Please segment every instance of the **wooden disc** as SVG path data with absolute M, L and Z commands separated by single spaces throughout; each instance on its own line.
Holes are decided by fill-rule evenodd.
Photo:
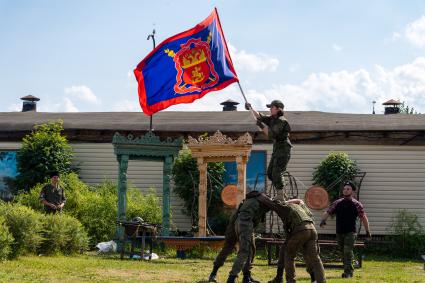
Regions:
M 329 203 L 329 196 L 327 191 L 322 187 L 316 186 L 312 186 L 306 191 L 305 196 L 305 202 L 309 208 L 317 210 L 319 210 L 323 209 L 327 207 Z
M 231 207 L 236 207 L 237 197 L 237 186 L 232 184 L 228 184 L 230 185 L 225 186 L 222 191 L 221 194 L 221 198 L 224 204 Z

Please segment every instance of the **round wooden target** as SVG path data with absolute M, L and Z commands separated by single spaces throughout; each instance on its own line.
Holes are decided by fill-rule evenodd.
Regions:
M 329 196 L 327 191 L 322 187 L 316 186 L 312 186 L 306 191 L 305 196 L 305 202 L 309 208 L 317 210 L 323 209 L 327 207 L 329 202 Z
M 230 184 L 226 186 L 225 186 L 222 191 L 221 194 L 221 198 L 224 204 L 231 207 L 236 207 L 237 195 L 237 186 L 235 185 Z

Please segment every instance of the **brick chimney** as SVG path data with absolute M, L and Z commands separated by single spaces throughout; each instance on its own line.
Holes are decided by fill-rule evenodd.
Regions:
M 36 97 L 31 95 L 28 95 L 23 97 L 20 99 L 24 101 L 23 102 L 22 112 L 35 111 L 36 113 L 37 109 L 36 104 L 40 99 Z
M 222 105 L 223 105 L 223 111 L 237 111 L 237 106 L 235 106 L 239 104 L 239 102 L 234 101 L 230 99 L 225 101 L 219 104 Z

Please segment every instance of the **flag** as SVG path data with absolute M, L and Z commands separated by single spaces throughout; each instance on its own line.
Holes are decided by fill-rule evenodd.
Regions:
M 147 115 L 151 115 L 172 105 L 183 103 L 190 103 L 202 97 L 209 92 L 220 90 L 232 83 L 238 81 L 229 53 L 216 8 L 210 15 L 210 16 L 193 28 L 168 38 L 160 44 L 138 64 L 134 71 L 138 84 L 139 101 L 143 111 Z

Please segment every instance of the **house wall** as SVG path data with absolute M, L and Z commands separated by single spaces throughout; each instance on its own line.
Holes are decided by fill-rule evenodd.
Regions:
M 361 186 L 359 199 L 363 204 L 369 220 L 372 233 L 378 235 L 388 234 L 387 230 L 392 218 L 399 209 L 407 209 L 417 215 L 421 224 L 425 227 L 425 146 L 419 146 L 346 145 L 345 145 L 295 145 L 292 152 L 292 156 L 287 170 L 301 181 L 303 185 L 299 185 L 299 197 L 303 199 L 306 191 L 312 184 L 312 174 L 316 166 L 332 151 L 346 151 L 352 159 L 357 161 L 359 169 L 367 173 Z M 329 218 L 325 229 L 319 228 L 322 211 L 313 211 L 315 223 L 319 233 L 330 234 L 335 233 L 335 219 Z M 255 148 L 267 148 L 269 161 L 272 146 L 267 144 L 253 146 Z M 363 228 L 360 233 L 365 233 Z
M 372 145 L 309 145 L 303 144 L 294 146 L 291 159 L 287 169 L 299 180 L 299 196 L 303 199 L 306 190 L 312 185 L 312 173 L 315 167 L 332 151 L 343 151 L 348 153 L 352 159 L 356 160 L 361 171 L 367 172 L 360 191 L 360 200 L 363 204 L 370 221 L 372 233 L 376 235 L 388 234 L 387 230 L 392 218 L 398 209 L 406 209 L 418 215 L 420 223 L 425 227 L 425 146 L 394 146 Z M 75 163 L 81 170 L 80 175 L 83 180 L 90 184 L 97 184 L 106 179 L 117 181 L 118 164 L 111 143 L 71 143 L 75 153 Z M 130 161 L 128 168 L 128 179 L 131 184 L 145 192 L 154 187 L 162 202 L 162 163 L 147 161 Z M 182 213 L 182 201 L 173 194 L 171 198 L 172 217 L 173 225 L 180 230 L 190 230 L 190 219 Z M 319 232 L 333 234 L 335 230 L 335 220 L 330 218 L 325 229 L 318 228 Z M 7 149 L 11 150 L 20 148 L 20 143 L 12 142 L 0 142 L 0 150 Z M 271 154 L 272 144 L 254 144 L 253 150 L 268 150 L 268 160 Z M 315 222 L 318 227 L 322 211 L 313 211 Z

